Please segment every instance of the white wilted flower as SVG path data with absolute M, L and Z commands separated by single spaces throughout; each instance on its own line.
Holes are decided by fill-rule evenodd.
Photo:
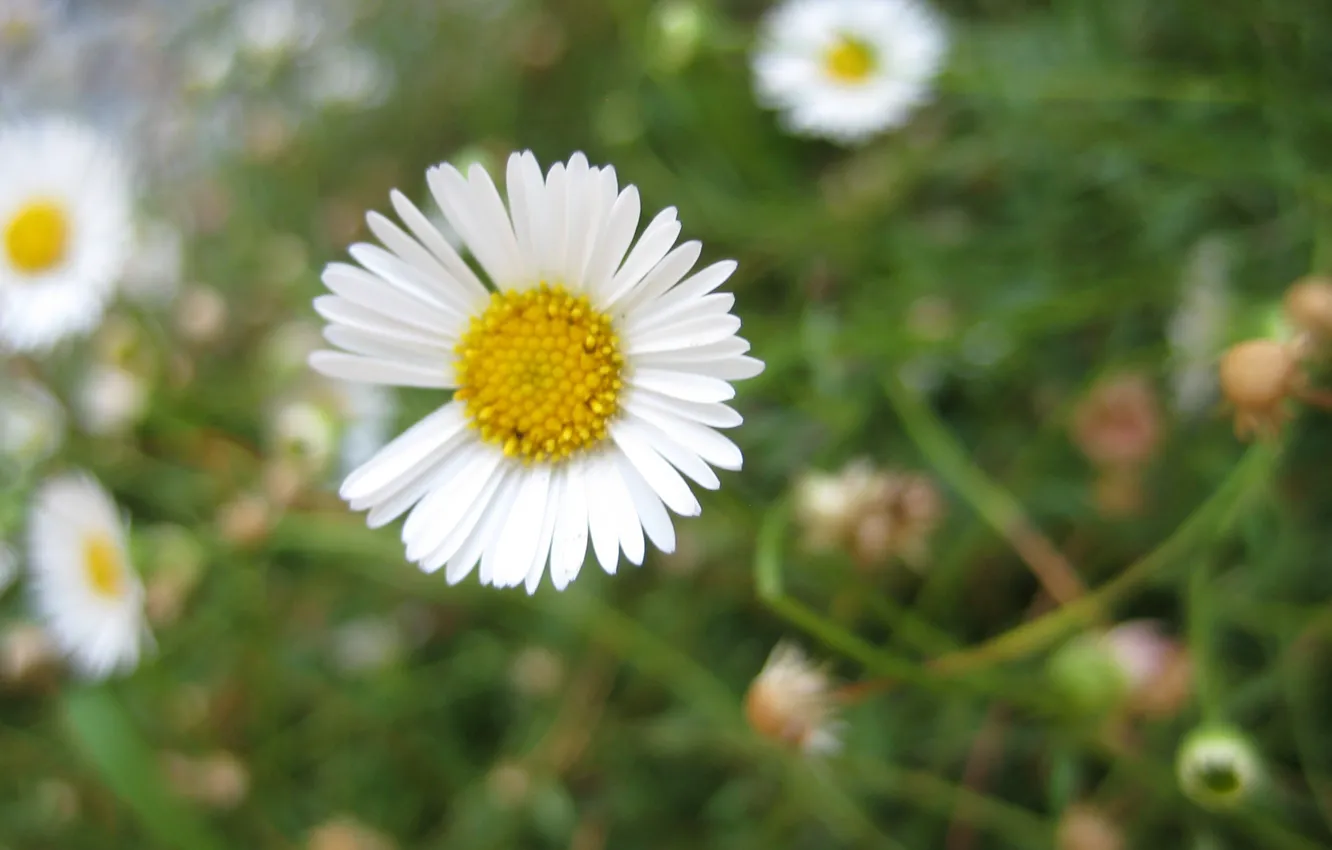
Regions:
M 782 111 L 782 122 L 794 132 L 852 144 L 905 123 L 912 112 L 931 97 L 931 87 L 946 58 L 948 39 L 942 20 L 923 0 L 784 0 L 764 17 L 752 62 L 757 96 L 762 105 Z
M 112 499 L 90 475 L 71 473 L 48 479 L 34 493 L 29 522 L 28 558 L 33 577 L 34 603 L 54 641 L 84 675 L 99 679 L 136 668 L 144 644 L 151 641 L 143 616 L 144 590 L 140 579 L 129 560 L 126 528 Z
M 674 207 L 659 213 L 634 245 L 640 214 L 639 193 L 633 185 L 620 190 L 613 168 L 593 168 L 580 153 L 543 175 L 531 152 L 508 160 L 507 206 L 485 169 L 474 164 L 466 177 L 447 164 L 428 172 L 431 191 L 447 218 L 467 243 L 490 284 L 484 283 L 412 203 L 395 191 L 392 204 L 412 235 L 382 215 L 370 213 L 367 224 L 386 248 L 360 243 L 349 249 L 361 266 L 331 263 L 322 278 L 333 294 L 316 299 L 316 309 L 330 322 L 324 336 L 343 351 L 315 351 L 310 364 L 329 377 L 368 383 L 453 390 L 453 398 L 400 436 L 344 481 L 340 493 L 377 528 L 408 512 L 403 534 L 408 559 L 457 583 L 478 568 L 483 584 L 536 590 L 549 564 L 552 583 L 561 590 L 578 575 L 590 546 L 605 571 L 616 572 L 621 550 L 631 563 L 642 564 L 647 539 L 665 553 L 675 548 L 675 528 L 668 512 L 696 516 L 702 508 L 683 476 L 711 490 L 721 485 L 712 467 L 740 469 L 741 451 L 718 431 L 743 421 L 725 402 L 735 395 L 732 383 L 761 373 L 763 363 L 747 356 L 731 294 L 713 293 L 737 267 L 722 261 L 688 276 L 702 253 L 698 241 L 675 246 L 681 228 Z
M 129 370 L 107 363 L 97 363 L 90 368 L 84 377 L 79 389 L 77 411 L 80 424 L 85 432 L 96 435 L 110 435 L 120 433 L 136 425 L 142 418 L 147 408 L 150 387 L 145 379 Z
M 761 735 L 812 755 L 832 753 L 840 749 L 840 725 L 831 677 L 825 666 L 815 666 L 796 645 L 783 642 L 776 646 L 746 694 L 744 706 L 746 717 L 752 728 Z
M 67 336 L 86 334 L 98 324 L 124 270 L 132 247 L 132 196 L 129 169 L 109 141 L 83 126 L 61 117 L 10 123 L 0 129 L 0 348 L 39 353 Z

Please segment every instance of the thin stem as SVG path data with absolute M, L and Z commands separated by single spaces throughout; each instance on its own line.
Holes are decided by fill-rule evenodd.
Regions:
M 884 380 L 884 389 L 908 434 L 943 479 L 956 490 L 995 531 L 1007 540 L 1050 596 L 1061 604 L 1068 604 L 1084 594 L 1085 588 L 1072 567 L 1056 547 L 1030 522 L 1018 501 L 1006 491 L 995 484 L 974 464 L 938 419 L 891 370 Z

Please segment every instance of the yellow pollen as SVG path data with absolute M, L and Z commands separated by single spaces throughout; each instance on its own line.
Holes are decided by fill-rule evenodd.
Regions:
M 624 360 L 610 318 L 592 308 L 587 298 L 544 283 L 527 291 L 494 293 L 486 310 L 473 318 L 456 348 L 457 399 L 463 401 L 470 425 L 485 440 L 524 462 L 560 462 L 606 439 L 608 424 L 617 413 Z
M 83 564 L 86 578 L 89 585 L 98 596 L 111 599 L 118 598 L 123 593 L 124 581 L 123 568 L 117 548 L 112 540 L 105 535 L 95 535 L 86 539 L 83 544 Z
M 875 68 L 875 58 L 871 47 L 863 41 L 843 34 L 832 46 L 827 49 L 824 55 L 824 67 L 826 72 L 837 81 L 845 83 L 859 83 L 865 81 Z
M 5 251 L 11 264 L 20 271 L 31 274 L 37 274 L 47 271 L 61 262 L 66 255 L 69 232 L 69 223 L 65 210 L 58 204 L 45 200 L 34 200 L 22 206 L 7 224 L 4 236 Z

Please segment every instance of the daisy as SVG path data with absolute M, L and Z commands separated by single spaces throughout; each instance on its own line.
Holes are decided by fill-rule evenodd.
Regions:
M 757 97 L 762 105 L 782 111 L 784 124 L 793 132 L 850 144 L 905 123 L 911 112 L 930 97 L 930 86 L 945 60 L 948 34 L 936 14 L 920 0 L 788 0 L 771 10 L 760 24 L 759 42 L 752 61 Z
M 746 717 L 754 730 L 765 737 L 796 748 L 809 755 L 830 754 L 840 749 L 840 725 L 832 680 L 826 668 L 814 665 L 798 647 L 788 643 L 780 643 L 774 648 L 767 661 L 747 692 L 744 705 Z
M 35 493 L 29 524 L 29 563 L 33 572 L 35 604 L 54 641 L 84 675 L 99 679 L 137 666 L 142 644 L 151 640 L 143 621 L 143 585 L 129 561 L 125 527 L 111 498 L 93 478 L 79 472 L 48 479 Z
M 40 351 L 67 336 L 86 333 L 99 321 L 132 251 L 132 197 L 128 169 L 106 141 L 84 127 L 59 117 L 0 127 L 0 346 L 20 351 Z
M 646 540 L 669 553 L 677 540 L 669 513 L 694 517 L 701 509 L 684 476 L 711 490 L 721 483 L 711 467 L 739 470 L 742 453 L 715 429 L 738 426 L 742 418 L 723 403 L 735 396 L 731 382 L 761 373 L 763 364 L 747 355 L 730 294 L 713 293 L 737 267 L 722 261 L 690 274 L 702 251 L 696 240 L 674 246 L 681 229 L 673 207 L 656 214 L 636 242 L 641 203 L 636 187 L 618 188 L 614 168 L 592 168 L 581 153 L 543 174 L 531 152 L 511 156 L 507 169 L 507 206 L 484 167 L 473 165 L 466 177 L 447 163 L 429 170 L 427 182 L 445 216 L 465 242 L 487 281 L 482 280 L 404 194 L 392 193 L 393 206 L 411 235 L 380 214 L 368 214 L 368 226 L 386 248 L 360 243 L 349 250 L 361 267 L 334 262 L 322 277 L 334 294 L 316 298 L 315 308 L 330 322 L 324 336 L 345 351 L 315 351 L 310 364 L 326 375 L 351 381 L 453 390 L 453 398 L 390 443 L 344 480 L 340 494 L 376 528 L 409 511 L 402 533 L 408 559 L 456 584 L 478 567 L 482 584 L 536 590 L 549 563 L 552 583 L 561 590 L 577 576 L 589 545 L 605 571 L 615 573 L 621 550 L 631 563 L 642 564 Z

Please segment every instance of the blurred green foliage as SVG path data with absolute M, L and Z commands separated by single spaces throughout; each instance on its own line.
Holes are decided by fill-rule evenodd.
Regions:
M 408 847 L 1049 848 L 1062 813 L 1079 800 L 1105 808 L 1134 847 L 1314 848 L 1332 845 L 1332 617 L 1332 428 L 1315 410 L 1246 458 L 1222 409 L 1167 418 L 1164 444 L 1146 473 L 1145 510 L 1129 520 L 1102 517 L 1090 496 L 1095 472 L 1069 439 L 1070 411 L 1099 377 L 1130 368 L 1147 374 L 1165 396 L 1174 367 L 1166 337 L 1191 257 L 1207 239 L 1226 246 L 1233 308 L 1224 339 L 1263 334 L 1287 284 L 1332 262 L 1332 5 L 1316 0 L 958 0 L 942 3 L 955 43 L 935 100 L 904 129 L 853 151 L 788 137 L 752 102 L 746 52 L 761 2 L 381 3 L 366 20 L 373 43 L 394 61 L 398 87 L 382 107 L 310 117 L 280 151 L 239 153 L 160 197 L 168 213 L 220 194 L 227 214 L 189 243 L 189 276 L 223 292 L 230 312 L 222 338 L 205 346 L 182 343 L 162 315 L 127 306 L 160 363 L 188 358 L 192 378 L 158 383 L 146 421 L 123 439 L 74 438 L 61 459 L 95 471 L 143 529 L 167 522 L 188 528 L 204 548 L 205 572 L 178 621 L 156 630 L 160 652 L 131 677 L 92 697 L 65 684 L 6 694 L 0 704 L 0 848 L 302 847 L 313 826 L 348 814 Z M 419 575 L 405 563 L 394 529 L 370 531 L 328 492 L 305 494 L 252 546 L 219 532 L 218 509 L 262 485 L 267 411 L 294 378 L 268 367 L 263 340 L 282 322 L 312 316 L 320 266 L 345 255 L 347 210 L 386 209 L 391 186 L 422 199 L 428 164 L 531 148 L 545 164 L 581 150 L 642 189 L 645 211 L 678 205 L 685 237 L 704 240 L 703 262 L 736 257 L 737 312 L 767 372 L 739 389 L 745 469 L 703 497 L 703 517 L 680 522 L 681 551 L 609 578 L 590 566 L 568 592 L 506 593 Z M 805 554 L 789 522 L 788 490 L 799 473 L 859 457 L 939 475 L 952 507 L 925 572 L 855 570 L 845 558 Z M 1190 644 L 1197 699 L 1175 716 L 1111 731 L 1066 707 L 1045 680 L 1045 655 L 1083 627 L 1154 616 Z M 845 754 L 816 763 L 777 750 L 745 727 L 740 698 L 775 641 L 794 636 L 849 680 L 889 677 L 897 683 L 848 709 Z M 1177 790 L 1172 764 L 1179 739 L 1203 719 L 1229 722 L 1251 737 L 1273 779 L 1266 795 L 1228 815 L 1200 811 Z M 1020 516 L 1065 550 L 1082 582 L 1095 589 L 1148 562 L 1106 599 L 1021 632 L 1041 589 L 1003 533 Z M 248 770 L 249 794 L 220 812 L 173 798 L 152 771 L 149 753 L 232 751 Z M 415 636 L 388 664 L 351 674 L 329 659 L 339 627 L 368 619 L 403 626 Z M 402 393 L 401 426 L 440 403 L 430 391 Z M 924 298 L 948 307 L 941 329 L 913 321 Z M 957 670 L 928 662 L 979 645 Z M 295 267 L 275 260 L 293 236 L 302 248 Z M 23 489 L 15 487 L 6 514 L 16 532 Z M 42 366 L 59 387 L 77 363 Z M 78 799 L 72 815 L 51 780 Z

